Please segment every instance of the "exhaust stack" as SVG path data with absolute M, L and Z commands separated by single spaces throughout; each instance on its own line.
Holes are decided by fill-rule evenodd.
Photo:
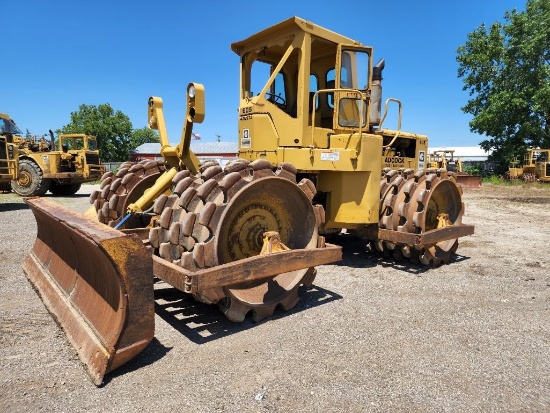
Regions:
M 372 80 L 371 91 L 370 114 L 369 112 L 370 120 L 370 127 L 375 126 L 380 124 L 381 114 L 382 87 L 381 83 L 382 79 L 382 72 L 385 66 L 385 59 L 380 59 L 377 64 L 373 67 Z

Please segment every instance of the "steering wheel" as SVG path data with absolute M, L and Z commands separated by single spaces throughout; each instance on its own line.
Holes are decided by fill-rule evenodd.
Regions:
M 265 94 L 268 100 L 280 106 L 286 106 L 286 102 L 284 98 L 280 95 L 278 95 L 274 93 L 268 92 L 265 93 Z

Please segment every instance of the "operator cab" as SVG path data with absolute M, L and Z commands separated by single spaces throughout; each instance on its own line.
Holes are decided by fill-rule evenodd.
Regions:
M 368 113 L 367 109 L 370 93 L 370 84 L 372 61 L 372 48 L 361 45 L 357 42 L 299 18 L 293 17 L 239 42 L 234 43 L 230 46 L 240 57 L 241 61 L 239 122 L 242 136 L 245 129 L 247 138 L 253 136 L 256 129 L 264 131 L 269 130 L 276 136 L 269 137 L 269 141 L 279 141 L 279 146 L 298 147 L 309 146 L 328 147 L 327 133 L 354 132 L 368 129 Z M 248 141 L 244 139 L 244 146 L 248 145 Z M 249 122 L 254 117 L 255 123 Z
M 14 121 L 4 114 L 0 114 L 0 135 L 8 135 L 8 142 L 12 142 L 11 137 L 15 135 L 22 136 L 22 132 L 16 125 Z
M 69 151 L 79 151 L 83 150 L 90 151 L 97 151 L 97 142 L 95 137 L 93 136 L 82 134 L 67 134 L 65 135 L 59 135 L 63 147 L 67 148 L 62 150 L 65 152 Z
M 371 153 L 379 153 L 384 165 L 395 169 L 400 168 L 424 169 L 427 146 L 427 136 L 401 132 L 401 103 L 396 99 L 387 99 L 384 116 L 381 116 L 382 74 L 385 63 L 383 59 L 373 66 L 373 49 L 358 42 L 297 17 L 293 17 L 231 45 L 232 50 L 240 56 L 239 157 L 249 160 L 261 158 L 273 163 L 290 162 L 303 169 L 356 169 L 361 167 L 351 163 L 338 165 L 327 163 L 340 158 L 343 149 L 350 150 L 349 159 L 362 159 L 366 162 Z M 399 105 L 396 131 L 382 127 L 387 113 L 389 100 Z M 322 162 L 315 166 L 301 154 L 292 151 L 297 150 L 328 150 L 318 156 Z M 382 149 L 377 149 L 376 140 L 381 140 Z

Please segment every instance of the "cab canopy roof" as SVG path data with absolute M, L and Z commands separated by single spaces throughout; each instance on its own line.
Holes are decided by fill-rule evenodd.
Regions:
M 360 46 L 361 43 L 312 23 L 301 18 L 295 16 L 272 26 L 257 33 L 245 39 L 231 44 L 231 49 L 237 54 L 241 56 L 251 50 L 261 49 L 267 45 L 274 45 L 287 38 L 301 32 L 306 32 L 316 37 L 332 43 Z

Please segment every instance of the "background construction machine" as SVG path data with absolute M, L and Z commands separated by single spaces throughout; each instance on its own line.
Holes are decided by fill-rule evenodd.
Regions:
M 454 157 L 454 150 L 437 150 L 429 154 L 429 159 L 428 164 L 430 168 L 442 168 L 452 172 L 462 171 L 462 163 L 459 157 Z
M 82 183 L 100 180 L 106 169 L 101 165 L 96 138 L 92 136 L 81 134 L 71 134 L 59 135 L 56 143 L 52 131 L 50 131 L 50 141 L 44 138 L 38 139 L 27 139 L 20 136 L 14 138 L 14 142 L 19 145 L 19 175 L 17 180 L 12 181 L 12 190 L 22 196 L 40 196 L 49 191 L 54 195 L 73 195 L 80 189 Z
M 516 157 L 511 161 L 507 176 L 510 179 L 521 179 L 526 182 L 550 182 L 550 149 L 529 148 L 524 157 L 523 165 L 521 165 L 517 157 Z
M 92 206 L 83 217 L 45 199 L 28 199 L 38 224 L 37 242 L 23 267 L 51 311 L 61 323 L 97 384 L 103 376 L 141 351 L 151 339 L 154 320 L 153 275 L 206 303 L 217 303 L 229 319 L 241 322 L 249 312 L 256 321 L 271 315 L 277 305 L 290 310 L 298 301 L 298 286 L 311 284 L 315 277 L 315 266 L 341 259 L 340 248 L 326 243 L 321 233 L 344 229 L 358 234 L 378 250 L 398 258 L 433 266 L 449 262 L 458 245 L 458 238 L 473 233 L 473 226 L 462 225 L 463 206 L 460 187 L 446 170 L 425 170 L 427 136 L 381 128 L 381 85 L 383 60 L 373 67 L 373 49 L 295 16 L 231 46 L 240 58 L 239 159 L 223 168 L 213 162 L 201 163 L 189 149 L 194 122 L 203 122 L 205 87 L 193 82 L 187 87 L 187 110 L 180 142 L 175 148 L 168 143 L 161 98 L 151 97 L 148 103 L 149 127 L 158 130 L 164 162 L 150 161 L 123 165 L 116 174 L 105 173 L 99 190 L 91 195 Z M 400 167 L 391 170 L 386 163 Z
M 10 185 L 12 180 L 17 179 L 18 175 L 18 146 L 13 143 L 13 135 L 20 133 L 20 131 L 7 115 L 0 113 L 0 191 L 10 191 L 11 187 Z
M 460 158 L 454 155 L 455 150 L 449 150 L 445 149 L 434 151 L 430 154 L 429 153 L 428 164 L 429 168 L 433 168 L 437 169 L 441 168 L 446 170 L 455 174 L 456 181 L 463 187 L 476 188 L 481 186 L 481 176 L 469 174 L 463 171 L 463 165 Z

